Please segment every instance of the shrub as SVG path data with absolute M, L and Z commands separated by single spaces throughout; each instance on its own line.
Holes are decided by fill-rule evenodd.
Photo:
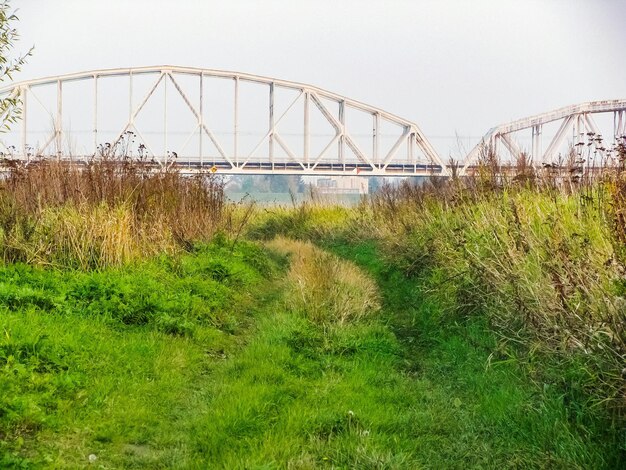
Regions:
M 408 276 L 416 277 L 428 295 L 436 299 L 453 319 L 458 320 L 468 315 L 487 315 L 504 343 L 524 345 L 527 351 L 540 350 L 558 360 L 584 365 L 586 388 L 593 399 L 623 410 L 626 404 L 624 380 L 621 375 L 626 351 L 626 328 L 623 291 L 618 287 L 624 271 L 618 217 L 614 216 L 618 203 L 608 204 L 607 196 L 615 191 L 615 181 L 599 180 L 573 185 L 545 184 L 535 179 L 532 186 L 496 180 L 487 188 L 481 179 L 433 185 L 388 187 L 371 201 L 373 218 L 361 230 L 378 238 L 389 263 L 402 267 Z

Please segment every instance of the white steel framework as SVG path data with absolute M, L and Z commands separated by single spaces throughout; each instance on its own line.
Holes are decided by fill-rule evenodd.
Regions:
M 121 86 L 128 87 L 129 104 L 115 102 L 117 114 L 127 114 L 124 125 L 115 131 L 115 137 L 105 144 L 114 149 L 131 131 L 156 164 L 170 164 L 175 157 L 177 164 L 197 169 L 204 167 L 227 174 L 276 173 L 309 175 L 359 173 L 365 175 L 448 175 L 449 171 L 416 124 L 380 109 L 310 85 L 243 73 L 175 66 L 157 66 L 89 71 L 20 82 L 0 90 L 1 95 L 20 98 L 22 105 L 22 119 L 19 140 L 13 147 L 3 139 L 0 143 L 11 157 L 28 161 L 40 157 L 54 157 L 79 161 L 94 158 L 103 146 L 99 109 L 106 98 L 99 87 L 110 77 L 122 77 L 129 82 Z M 90 82 L 91 99 L 84 100 L 84 106 L 94 107 L 90 147 L 78 153 L 67 151 L 64 141 L 71 132 L 64 124 L 64 92 L 71 82 Z M 240 119 L 241 97 L 240 88 L 245 82 L 267 87 L 263 121 L 265 130 L 251 150 L 242 150 L 242 133 Z M 223 120 L 232 120 L 232 139 L 216 133 L 205 117 L 214 110 L 207 110 L 203 96 L 211 86 L 209 82 L 214 79 L 232 81 L 231 108 Z M 175 96 L 193 116 L 194 123 L 182 148 L 169 148 L 171 133 L 168 129 L 168 93 Z M 162 150 L 152 151 L 149 139 L 145 139 L 138 119 L 150 103 L 160 99 L 154 91 L 162 88 L 163 127 L 158 138 L 162 140 Z M 43 107 L 50 117 L 50 128 L 46 136 L 35 144 L 30 134 L 30 110 L 31 106 Z M 290 114 L 292 121 L 296 102 L 303 108 L 300 130 L 301 150 L 294 150 L 280 127 Z M 311 148 L 313 112 L 332 129 L 323 150 L 313 153 Z M 350 112 L 370 118 L 370 144 L 364 146 L 350 130 Z M 282 113 L 276 111 L 275 98 L 280 89 L 294 92 L 295 97 Z M 154 77 L 146 93 L 137 102 L 133 84 L 137 77 Z M 398 129 L 398 136 L 384 151 L 381 139 L 383 124 Z M 45 105 L 37 96 L 38 87 L 55 87 L 56 103 Z M 192 97 L 182 84 L 182 77 L 195 77 L 198 85 Z M 186 149 L 192 139 L 196 142 L 194 151 Z
M 520 158 L 524 152 L 535 165 L 554 164 L 560 155 L 564 145 L 575 146 L 587 145 L 592 147 L 600 156 L 606 158 L 611 146 L 616 144 L 621 139 L 626 138 L 626 100 L 604 100 L 584 103 L 565 107 L 555 110 L 515 121 L 490 129 L 476 146 L 470 151 L 465 160 L 461 175 L 466 174 L 471 167 L 477 163 L 484 149 L 490 147 L 497 152 L 500 145 L 504 147 L 514 159 Z M 603 134 L 600 128 L 592 116 L 597 114 L 612 114 L 612 128 Z M 552 134 L 547 147 L 543 150 L 544 125 L 555 122 L 560 123 L 557 130 Z M 520 137 L 521 132 L 531 130 L 531 143 L 529 149 L 523 149 L 518 143 L 516 137 Z

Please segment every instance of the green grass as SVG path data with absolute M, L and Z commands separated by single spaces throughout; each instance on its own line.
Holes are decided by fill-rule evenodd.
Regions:
M 500 467 L 513 468 L 617 468 L 624 463 L 626 436 L 619 422 L 613 423 L 603 410 L 589 405 L 584 396 L 576 396 L 573 389 L 579 379 L 579 371 L 574 365 L 550 361 L 550 357 L 526 355 L 518 349 L 500 349 L 500 338 L 484 316 L 454 317 L 441 307 L 437 298 L 424 293 L 425 285 L 405 276 L 403 271 L 383 262 L 375 242 L 363 242 L 356 245 L 339 241 L 328 243 L 327 248 L 364 266 L 376 277 L 383 292 L 387 326 L 394 334 L 401 346 L 404 370 L 419 380 L 431 385 L 427 395 L 436 398 L 428 405 L 441 407 L 440 423 L 444 431 L 432 443 L 438 452 L 426 466 L 436 468 Z M 438 433 L 425 431 L 432 439 Z
M 162 448 L 178 447 L 178 442 L 187 440 L 180 436 L 179 416 L 192 406 L 197 389 L 213 367 L 236 348 L 252 317 L 251 312 L 262 305 L 268 283 L 264 278 L 273 276 L 275 265 L 257 247 L 240 243 L 234 253 L 218 243 L 198 248 L 195 253 L 176 258 L 165 258 L 116 270 L 89 273 L 45 270 L 19 265 L 1 268 L 3 281 L 0 287 L 0 467 L 49 465 L 75 468 L 84 465 L 89 454 L 95 453 L 103 464 L 125 467 L 135 460 L 160 461 Z
M 604 421 L 588 416 L 576 419 L 558 387 L 535 381 L 518 357 L 497 350 L 499 341 L 482 316 L 463 320 L 451 318 L 401 270 L 382 261 L 375 243 L 328 242 L 327 248 L 362 267 L 378 283 L 383 309 L 376 315 L 340 325 L 314 322 L 285 299 L 285 257 L 242 242 L 232 251 L 228 240 L 220 240 L 181 257 L 169 257 L 104 272 L 51 271 L 19 265 L 2 268 L 0 331 L 0 467 L 209 468 L 618 468 L 620 452 L 615 430 L 601 427 Z M 90 453 L 98 456 L 93 466 L 88 463 Z
M 473 187 L 471 181 L 467 187 L 453 182 L 449 185 L 426 187 L 406 185 L 396 189 L 388 188 L 356 208 L 328 207 L 304 204 L 292 210 L 267 210 L 254 221 L 248 232 L 251 237 L 267 239 L 280 235 L 323 243 L 338 239 L 348 247 L 366 240 L 375 240 L 380 249 L 376 257 L 413 279 L 413 288 L 423 293 L 422 303 L 433 303 L 446 328 L 465 324 L 469 320 L 485 322 L 498 338 L 491 352 L 524 362 L 531 381 L 556 385 L 573 408 L 594 409 L 593 413 L 607 414 L 625 430 L 624 355 L 626 350 L 624 273 L 626 269 L 626 251 L 618 227 L 621 202 L 612 199 L 610 185 L 603 183 L 575 188 L 556 187 L 536 188 L 513 184 L 498 188 Z M 556 371 L 547 378 L 542 375 L 545 368 Z

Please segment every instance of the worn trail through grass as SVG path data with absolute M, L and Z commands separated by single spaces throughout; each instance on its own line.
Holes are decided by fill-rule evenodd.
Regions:
M 437 305 L 425 305 L 412 284 L 398 273 L 386 269 L 377 256 L 374 245 L 347 246 L 339 244 L 330 249 L 360 264 L 377 280 L 383 297 L 383 310 L 371 319 L 341 325 L 315 322 L 284 304 L 284 296 L 260 317 L 255 332 L 245 348 L 215 371 L 208 411 L 194 422 L 195 447 L 214 464 L 226 468 L 552 468 L 611 468 L 610 443 L 600 441 L 570 419 L 558 394 L 546 389 L 540 391 L 520 371 L 514 362 L 490 357 L 496 339 L 480 321 L 445 330 L 437 322 Z

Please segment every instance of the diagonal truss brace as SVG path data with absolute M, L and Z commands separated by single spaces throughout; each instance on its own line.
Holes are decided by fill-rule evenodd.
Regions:
M 227 161 L 233 166 L 234 166 L 233 162 L 227 156 L 222 147 L 216 138 L 214 134 L 206 125 L 203 121 L 202 117 L 198 110 L 193 106 L 191 102 L 178 83 L 174 78 L 170 72 L 166 72 L 167 75 L 186 104 L 194 115 L 198 121 L 198 125 L 192 134 L 199 128 L 204 131 L 218 151 L 221 157 Z
M 301 91 L 296 97 L 288 106 L 281 116 L 273 122 L 269 130 L 256 145 L 248 155 L 245 161 L 243 162 L 242 167 L 246 165 L 249 161 L 256 153 L 263 143 L 268 139 L 274 139 L 278 137 L 282 143 L 278 143 L 292 159 L 296 160 L 296 158 L 285 142 L 279 136 L 277 130 L 278 125 L 298 101 L 303 95 L 305 91 Z
M 316 106 L 328 121 L 336 130 L 336 134 L 333 140 L 343 138 L 346 144 L 361 161 L 368 164 L 375 170 L 376 166 L 370 159 L 366 157 L 364 153 L 352 138 L 346 131 L 345 124 L 340 123 L 332 114 L 323 103 L 315 92 L 310 92 L 310 97 Z M 329 144 L 318 158 L 318 160 L 322 158 L 325 153 L 330 146 Z

